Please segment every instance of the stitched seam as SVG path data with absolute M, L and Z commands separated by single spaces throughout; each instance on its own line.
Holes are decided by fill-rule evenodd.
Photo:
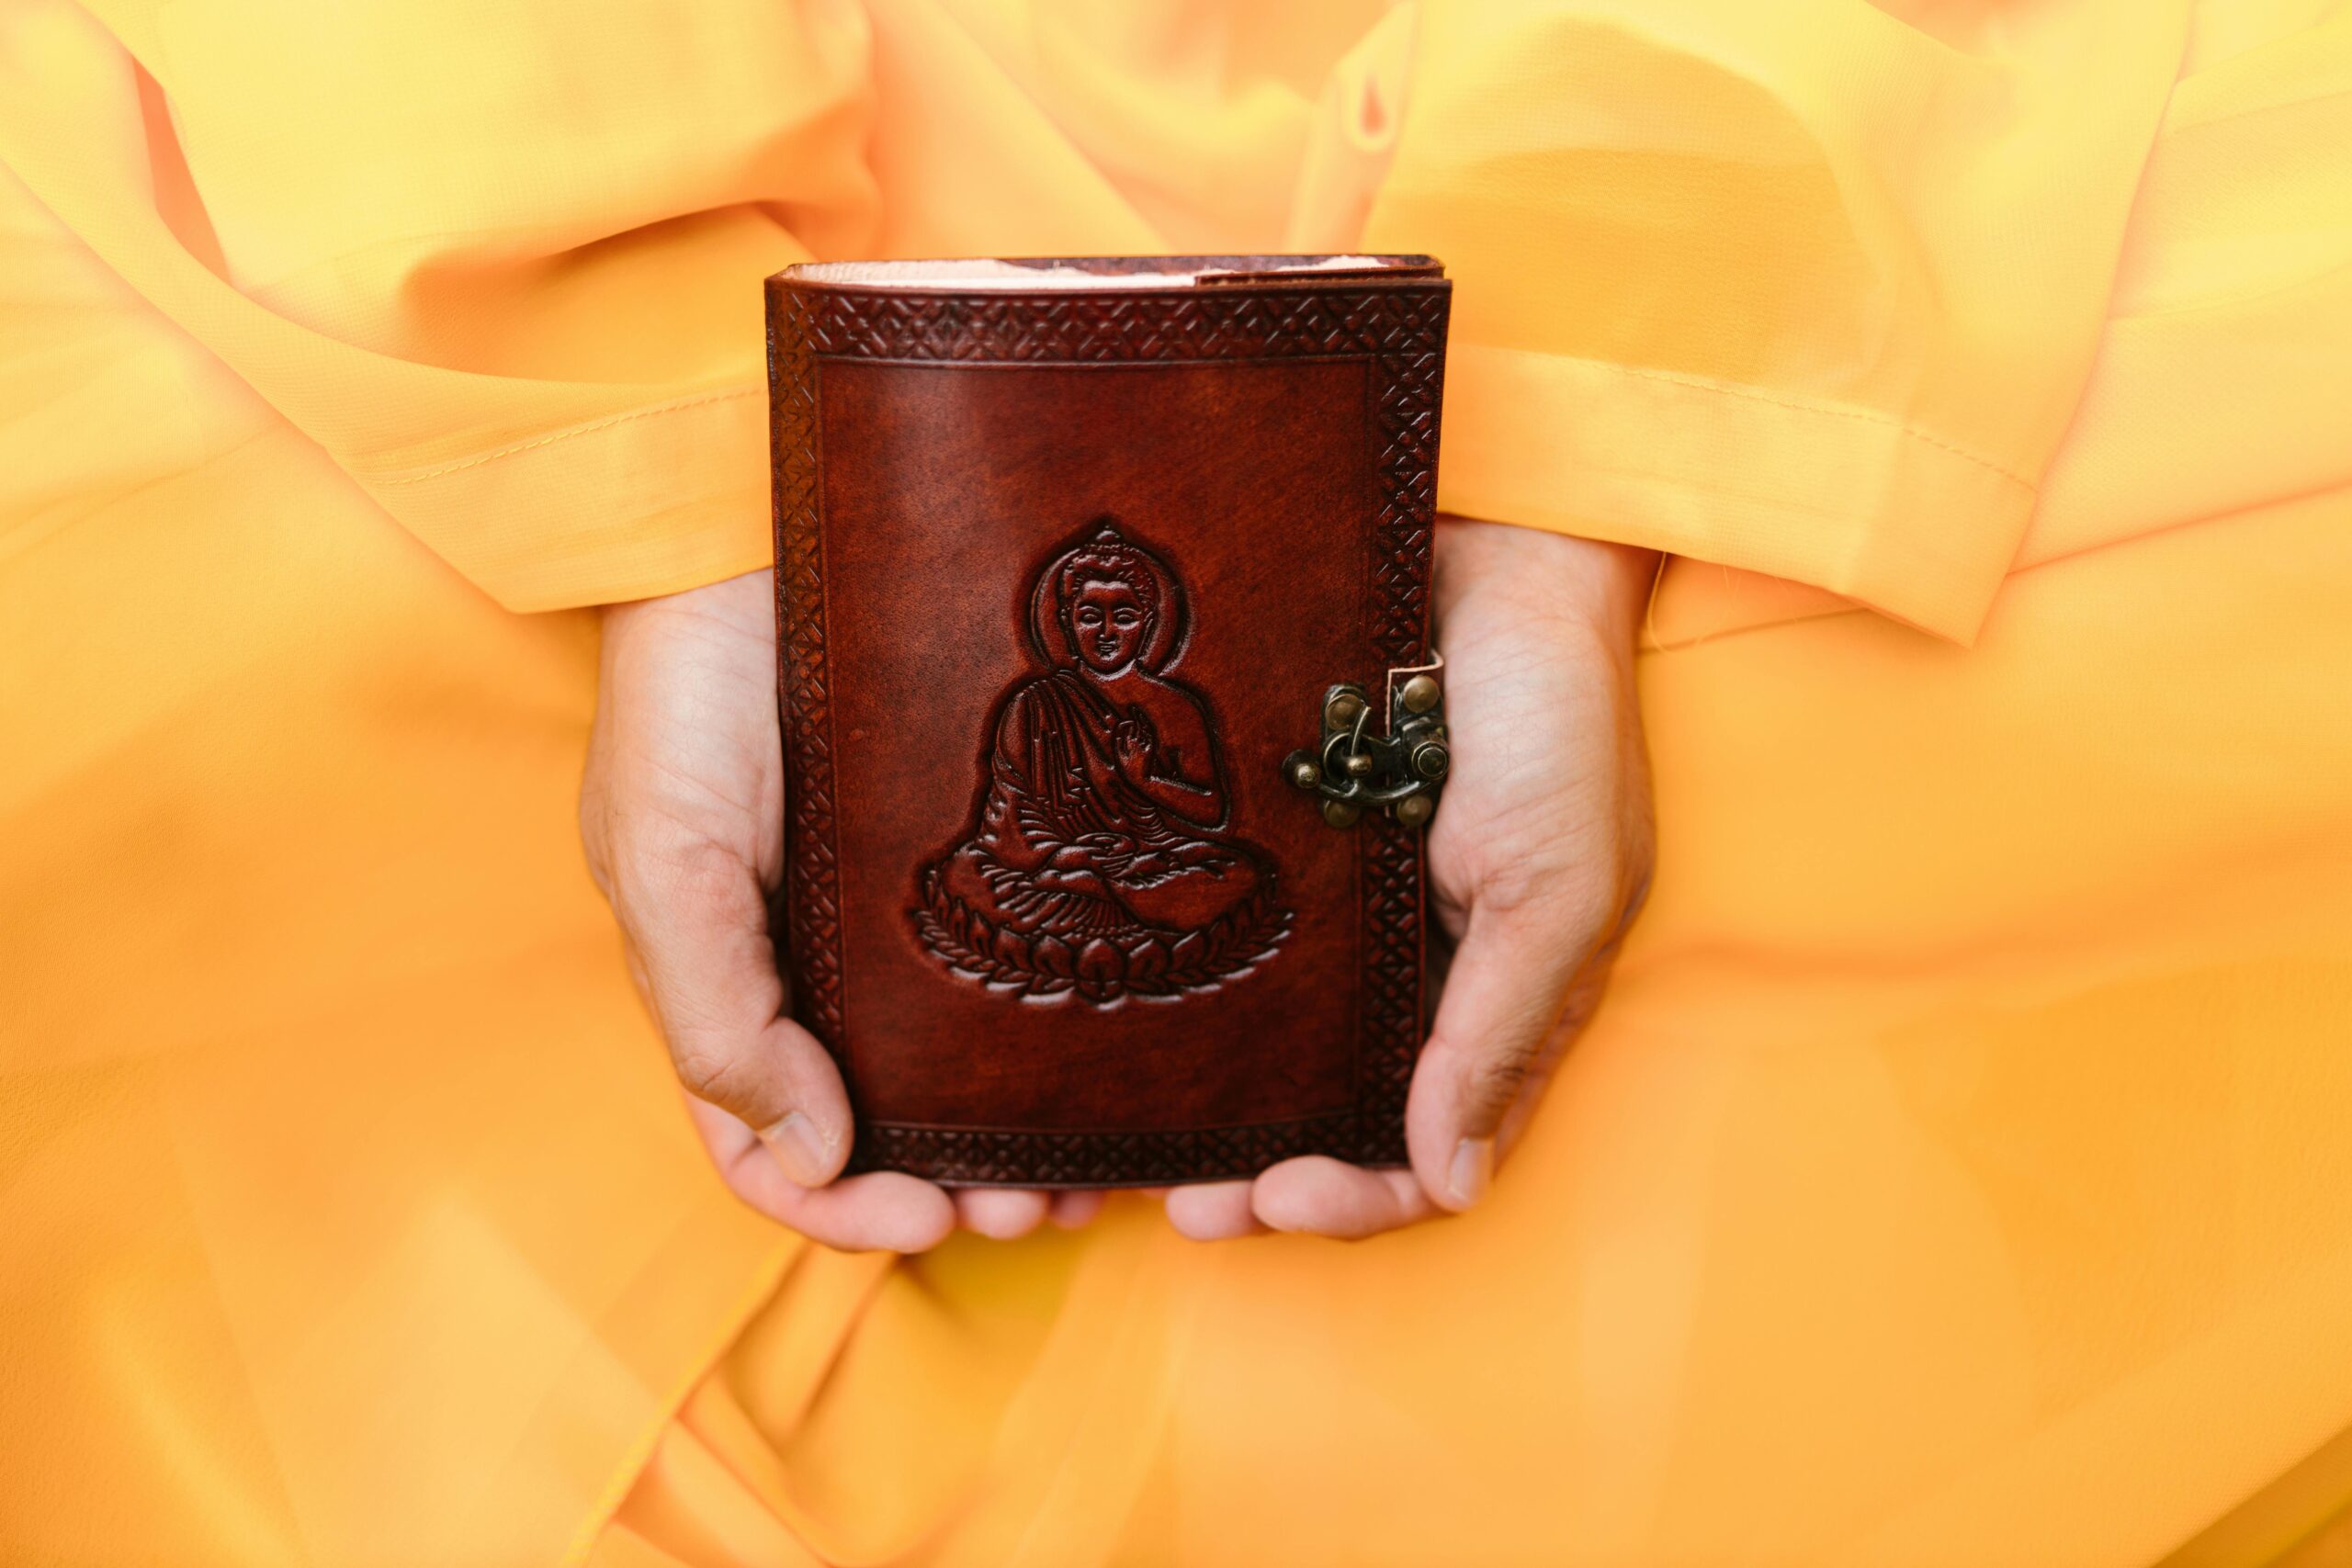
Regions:
M 1883 553 L 1869 547 L 1883 531 L 1872 525 L 1873 513 L 1838 512 L 1795 497 L 1773 497 L 1694 479 L 1685 475 L 1594 465 L 1637 485 L 1796 511 L 1838 524 L 1842 547 L 1827 560 L 1781 554 L 1769 559 L 1754 555 L 1736 563 L 1687 552 L 1670 536 L 1679 531 L 1633 529 L 1605 536 L 1692 560 L 1705 560 L 1815 587 L 1863 604 L 1890 619 L 1950 641 L 1965 642 L 1967 634 L 1935 628 L 1943 612 L 1956 611 L 1976 626 L 2014 564 L 2016 540 L 2010 545 L 2008 568 L 1995 570 L 1984 591 L 1960 595 L 1968 602 L 1955 605 L 1951 583 L 1955 573 L 1970 573 L 1970 559 L 1931 547 L 1938 536 L 1907 529 L 1892 536 L 1908 557 L 1931 570 L 1932 590 L 1905 591 L 1883 571 Z M 1510 502 L 1476 491 L 1465 500 L 1457 489 L 1448 511 L 1496 520 L 1512 513 Z M 1581 504 L 1538 503 L 1539 516 L 1572 519 L 1586 513 Z M 1572 520 L 1564 527 L 1549 522 L 1526 525 L 1574 533 Z M 1779 536 L 1776 530 L 1742 537 L 1768 539 Z M 1833 581 L 1820 569 L 1835 568 Z M 1880 570 L 1863 570 L 1875 559 Z
M 1774 495 L 1753 488 L 1712 483 L 1687 474 L 1640 466 L 1579 462 L 1579 471 L 1607 475 L 1636 485 L 1807 515 L 1835 525 L 1847 547 L 1836 558 L 1849 569 L 1860 564 L 1863 546 L 1882 534 L 1878 512 L 1825 503 L 1799 495 Z M 1939 535 L 1909 530 L 1898 536 L 1911 540 L 1908 554 L 1939 573 L 1939 581 L 1977 565 L 1969 552 L 1936 548 Z M 1507 490 L 1482 491 L 1473 487 L 1471 500 L 1464 503 L 1456 486 L 1453 509 L 1472 515 L 1498 516 L 1511 510 Z M 1796 563 L 1785 558 L 1777 565 L 1748 564 L 1742 569 L 1806 582 L 1851 596 L 1865 591 L 1853 580 L 1840 589 L 1790 569 Z M 1548 515 L 1580 514 L 1588 510 L 1580 504 L 1539 502 L 1540 511 Z M 1676 553 L 1669 545 L 1654 544 L 1649 547 Z M 1761 535 L 1742 534 L 1742 537 L 1770 537 L 1774 530 Z M 2014 570 L 2014 541 L 2008 558 Z M 2029 499 L 2035 487 L 2026 486 Z
M 2262 521 L 2267 514 L 2311 502 L 2325 500 L 2352 490 L 2352 482 L 2324 485 L 2253 503 L 2244 508 L 2190 516 L 2117 537 L 2087 544 L 2063 553 L 2012 566 L 2001 580 L 2002 592 L 2017 579 L 2112 551 L 2125 550 L 2189 530 Z M 1648 654 L 1677 652 L 1727 637 L 1836 616 L 1883 614 L 1868 604 L 1855 604 L 1796 613 L 1788 616 L 1726 626 L 1679 643 L 1666 644 L 1654 636 L 1638 652 Z M 1668 559 L 1680 559 L 1693 564 L 1722 565 L 1699 557 L 1662 557 L 1659 581 Z
M 454 462 L 414 472 L 359 475 L 368 483 L 386 486 L 413 484 L 490 463 L 527 451 L 595 433 L 628 422 L 659 416 L 754 395 L 757 388 L 741 388 L 728 391 L 694 397 L 654 407 L 633 411 Z
M 1464 346 L 1560 358 L 1634 378 L 1658 381 L 1697 390 L 1744 399 L 1802 412 L 1851 420 L 1887 429 L 1952 455 L 2003 479 L 2031 491 L 2034 482 L 1981 456 L 1888 414 L 1797 399 L 1743 385 L 1656 368 L 1570 355 L 1549 355 L 1541 351 L 1474 344 Z
M 1774 493 L 1758 486 L 1718 483 L 1663 467 L 1611 463 L 1580 457 L 1575 466 L 1579 472 L 1608 476 L 1645 484 L 1675 489 L 1756 507 L 1800 513 L 1826 521 L 1868 529 L 1883 514 L 1876 506 L 1860 508 L 1834 500 L 1817 500 L 1800 493 Z M 2027 484 L 2030 495 L 2037 488 Z M 1946 566 L 1961 563 L 1945 559 Z

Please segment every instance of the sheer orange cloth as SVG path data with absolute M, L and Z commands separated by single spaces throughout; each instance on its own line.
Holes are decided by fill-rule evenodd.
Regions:
M 1611 0 L 1057 4 L 1038 0 L 699 0 L 692 6 L 7 0 L 0 6 L 0 1561 L 116 1564 L 2144 1563 L 2269 1562 L 2351 1499 L 2352 1030 L 2352 8 L 2321 0 Z M 1660 880 L 1607 1007 L 1482 1210 L 1354 1248 L 1289 1237 L 1194 1248 L 1131 1201 L 1093 1231 L 897 1260 L 815 1250 L 735 1206 L 705 1167 L 573 840 L 571 804 L 593 698 L 596 603 L 680 590 L 767 560 L 758 279 L 804 256 L 1363 247 L 1436 252 L 1459 279 L 1442 502 L 1456 512 L 1668 550 L 1642 677 L 1659 795 Z

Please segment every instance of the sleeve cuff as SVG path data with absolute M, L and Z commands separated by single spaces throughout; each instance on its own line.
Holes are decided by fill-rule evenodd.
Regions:
M 1817 586 L 1956 643 L 1972 642 L 2014 557 L 2034 507 L 2034 486 L 1996 465 L 1877 410 L 1803 400 L 1749 387 L 1629 366 L 1460 343 L 1449 355 L 1440 506 L 1460 513 L 1645 547 Z
M 768 565 L 773 557 L 767 477 L 767 407 L 763 385 L 715 389 L 598 419 L 466 457 L 408 469 L 353 472 L 362 486 L 434 551 L 509 609 L 528 612 L 638 599 L 681 591 Z

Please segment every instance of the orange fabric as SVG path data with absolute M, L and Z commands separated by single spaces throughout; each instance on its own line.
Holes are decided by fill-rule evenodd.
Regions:
M 119 1562 L 2148 1562 L 2191 1540 L 2201 1562 L 2264 1562 L 2352 1495 L 2352 11 L 2317 0 L 1963 5 L 1939 0 L 1597 0 L 1413 6 L 730 0 L 632 10 L 413 0 L 326 7 L 5 0 L 0 26 L 0 1561 Z M 571 803 L 594 694 L 594 603 L 710 581 L 765 558 L 757 278 L 801 255 L 1363 245 L 1435 250 L 1461 280 L 1443 498 L 1457 510 L 1668 548 L 1642 681 L 1659 788 L 1660 880 L 1611 1001 L 1486 1208 L 1355 1249 L 1284 1239 L 1193 1248 L 1135 1200 L 1092 1232 L 895 1262 L 811 1250 L 735 1207 L 703 1165 L 573 842 Z

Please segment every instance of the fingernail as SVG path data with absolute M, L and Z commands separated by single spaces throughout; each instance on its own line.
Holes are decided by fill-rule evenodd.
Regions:
M 814 1122 L 803 1112 L 794 1111 L 758 1135 L 778 1159 L 792 1180 L 804 1187 L 822 1186 L 831 1179 L 832 1145 Z
M 1493 1167 L 1494 1147 L 1492 1139 L 1464 1138 L 1458 1143 L 1448 1174 L 1449 1192 L 1455 1207 L 1464 1209 L 1474 1206 L 1483 1197 L 1490 1182 Z

